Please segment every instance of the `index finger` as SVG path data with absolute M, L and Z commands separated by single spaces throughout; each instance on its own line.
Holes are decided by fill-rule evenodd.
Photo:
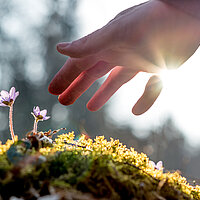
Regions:
M 57 73 L 54 77 L 49 85 L 48 89 L 51 94 L 58 95 L 62 93 L 65 89 L 69 87 L 69 86 L 80 74 L 82 72 L 90 68 L 98 62 L 96 58 L 93 56 L 87 56 L 89 57 L 79 58 L 68 58 L 64 65 L 63 66 Z

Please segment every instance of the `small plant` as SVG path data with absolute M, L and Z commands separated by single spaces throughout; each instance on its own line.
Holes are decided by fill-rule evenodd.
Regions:
M 5 107 L 9 107 L 9 122 L 10 132 L 13 143 L 15 142 L 15 137 L 13 125 L 13 106 L 16 99 L 19 95 L 19 94 L 18 90 L 17 93 L 15 87 L 12 87 L 9 92 L 4 90 L 3 89 L 0 93 L 0 106 Z M 44 140 L 50 142 L 48 143 L 52 143 L 52 139 L 50 137 L 61 129 L 51 132 L 51 130 L 50 130 L 44 134 L 45 133 L 41 132 L 38 135 L 37 132 L 37 125 L 39 121 L 49 120 L 50 116 L 45 116 L 47 115 L 47 111 L 46 109 L 42 110 L 40 110 L 39 106 L 37 106 L 33 108 L 33 112 L 30 113 L 34 116 L 34 125 L 33 130 L 31 133 L 33 133 L 33 135 L 37 135 L 37 138 L 42 141 Z M 30 135 L 30 133 L 29 133 L 26 135 Z
M 47 114 L 47 110 L 45 109 L 40 111 L 40 110 L 39 106 L 37 106 L 33 108 L 33 112 L 30 113 L 34 116 L 35 120 L 34 121 L 33 134 L 37 134 L 37 125 L 39 121 L 47 120 L 51 117 L 50 116 L 46 116 Z
M 7 107 L 9 107 L 9 124 L 11 137 L 13 142 L 15 141 L 14 138 L 15 138 L 13 126 L 13 106 L 16 99 L 19 94 L 18 90 L 16 93 L 15 87 L 12 87 L 9 92 L 9 94 L 7 91 L 3 90 L 0 92 L 0 106 Z

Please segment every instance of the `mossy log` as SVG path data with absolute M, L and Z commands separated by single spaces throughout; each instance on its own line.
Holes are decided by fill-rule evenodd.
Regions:
M 7 200 L 14 196 L 19 198 L 32 200 L 43 197 L 43 199 L 73 199 L 75 200 L 98 199 L 121 200 L 119 199 L 150 200 L 164 200 L 200 199 L 200 186 L 191 186 L 184 177 L 182 177 L 178 171 L 174 172 L 163 172 L 163 169 L 155 169 L 150 162 L 148 156 L 142 153 L 139 153 L 132 148 L 129 149 L 117 140 L 111 138 L 109 142 L 102 136 L 98 136 L 95 140 L 88 139 L 83 135 L 78 140 L 74 140 L 74 133 L 69 133 L 58 136 L 52 144 L 47 141 L 37 141 L 36 135 L 34 141 L 27 138 L 23 140 L 18 140 L 16 136 L 14 145 L 10 139 L 4 144 L 0 144 L 0 199 Z

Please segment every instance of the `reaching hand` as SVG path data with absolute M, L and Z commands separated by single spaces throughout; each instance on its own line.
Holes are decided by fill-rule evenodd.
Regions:
M 132 112 L 137 115 L 141 114 L 147 111 L 158 97 L 162 89 L 162 85 L 158 75 L 160 71 L 171 67 L 176 68 L 186 61 L 195 51 L 198 47 L 200 42 L 200 25 L 199 21 L 185 13 L 162 2 L 155 0 L 127 9 L 119 14 L 105 26 L 89 35 L 71 43 L 62 43 L 57 45 L 57 50 L 62 54 L 70 56 L 64 65 L 55 76 L 49 86 L 49 92 L 59 96 L 59 100 L 61 104 L 66 105 L 72 104 L 98 79 L 111 71 L 108 77 L 88 103 L 87 106 L 89 110 L 94 111 L 100 109 L 119 88 L 134 77 L 137 73 L 142 72 L 154 73 L 146 85 L 145 91 L 133 108 Z

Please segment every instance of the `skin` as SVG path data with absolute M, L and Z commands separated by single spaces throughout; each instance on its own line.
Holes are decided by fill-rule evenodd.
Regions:
M 49 92 L 55 95 L 59 95 L 59 102 L 64 105 L 68 105 L 72 104 L 98 79 L 111 71 L 108 77 L 87 104 L 87 108 L 92 111 L 96 111 L 102 107 L 119 88 L 133 78 L 140 72 L 154 73 L 147 83 L 143 94 L 134 106 L 132 110 L 133 114 L 138 115 L 142 114 L 148 110 L 153 104 L 159 95 L 162 89 L 162 84 L 158 74 L 164 69 L 177 68 L 187 60 L 196 50 L 200 43 L 200 24 L 199 20 L 175 8 L 160 1 L 153 0 L 130 8 L 120 13 L 112 20 L 102 28 L 78 40 L 69 43 L 65 42 L 57 45 L 57 49 L 59 53 L 69 56 L 66 62 L 54 77 L 49 86 Z

